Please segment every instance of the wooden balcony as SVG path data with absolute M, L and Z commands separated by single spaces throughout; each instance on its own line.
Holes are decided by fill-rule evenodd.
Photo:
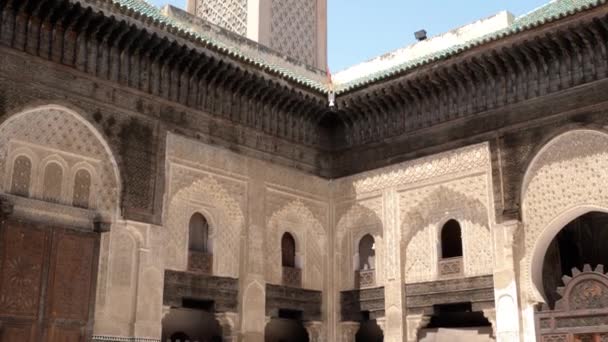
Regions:
M 213 255 L 205 252 L 189 251 L 188 260 L 188 270 L 192 272 L 211 275 L 213 267 Z
M 376 285 L 375 278 L 375 269 L 369 269 L 367 270 L 362 270 L 356 271 L 355 277 L 356 287 L 359 288 L 370 288 L 375 286 Z
M 452 258 L 448 258 L 439 260 L 438 267 L 439 277 L 443 278 L 447 278 L 458 277 L 463 275 L 463 257 L 454 257 Z
M 298 288 L 302 286 L 301 271 L 302 270 L 297 268 L 291 267 L 283 267 L 282 270 L 282 284 L 285 286 L 292 287 L 296 287 Z

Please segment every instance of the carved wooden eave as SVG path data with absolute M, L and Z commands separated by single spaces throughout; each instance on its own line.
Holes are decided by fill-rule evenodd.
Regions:
M 121 84 L 212 115 L 293 142 L 317 148 L 320 140 L 317 124 L 326 110 L 325 95 L 272 74 L 267 71 L 212 49 L 187 34 L 149 20 L 104 0 L 0 0 L 0 44 L 70 67 L 99 78 Z
M 336 100 L 337 109 L 335 113 L 345 125 L 345 130 L 349 133 L 344 146 L 336 146 L 337 150 L 381 143 L 423 129 L 560 91 L 605 78 L 608 73 L 607 63 L 608 5 L 597 7 L 467 50 L 449 58 L 433 62 L 400 75 L 341 94 Z

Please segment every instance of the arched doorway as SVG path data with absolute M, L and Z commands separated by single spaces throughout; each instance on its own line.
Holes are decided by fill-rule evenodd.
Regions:
M 571 221 L 562 228 L 550 243 L 544 255 L 542 267 L 542 288 L 546 302 L 537 313 L 536 321 L 539 339 L 544 342 L 548 337 L 560 336 L 569 341 L 602 341 L 608 338 L 608 319 L 597 319 L 601 317 L 608 317 L 608 277 L 604 273 L 604 265 L 608 265 L 608 249 L 605 244 L 608 239 L 608 214 L 599 212 L 588 212 Z

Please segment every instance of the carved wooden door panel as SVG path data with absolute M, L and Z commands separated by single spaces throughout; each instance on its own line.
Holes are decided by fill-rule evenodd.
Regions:
M 98 253 L 98 235 L 94 233 L 84 233 L 70 230 L 14 221 L 4 221 L 0 226 L 0 342 L 81 342 L 88 341 L 92 332 L 92 324 Z
M 50 236 L 49 231 L 36 227 L 29 227 L 17 222 L 6 224 L 0 224 L 0 342 L 7 342 L 19 341 L 28 342 L 39 342 L 39 321 L 41 317 L 40 306 L 44 284 Z
M 44 332 L 47 342 L 83 342 L 88 341 L 92 328 L 93 308 L 97 269 L 97 233 L 84 233 L 62 229 L 54 229 L 53 234 L 45 307 Z

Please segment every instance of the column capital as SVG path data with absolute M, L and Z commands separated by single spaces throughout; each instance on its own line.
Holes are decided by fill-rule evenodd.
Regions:
M 491 324 L 492 328 L 493 336 L 497 336 L 496 316 L 496 310 L 493 306 L 492 308 L 486 308 L 482 309 L 482 312 L 484 316 Z
M 341 342 L 355 342 L 356 334 L 358 331 L 360 327 L 360 322 L 348 321 L 346 322 L 342 322 L 340 323 L 341 331 Z
M 417 341 L 417 337 L 419 330 L 425 327 L 430 321 L 431 317 L 429 316 L 419 314 L 417 315 L 407 315 L 406 319 L 407 323 L 407 342 L 413 342 Z
M 222 329 L 222 335 L 223 341 L 228 342 L 232 342 L 236 341 L 238 335 L 237 331 L 238 315 L 237 313 L 229 312 L 225 312 L 221 313 L 216 313 L 215 317 Z
M 309 337 L 309 341 L 312 342 L 320 342 L 324 341 L 323 323 L 319 321 L 308 321 L 303 323 L 304 326 L 307 331 Z

